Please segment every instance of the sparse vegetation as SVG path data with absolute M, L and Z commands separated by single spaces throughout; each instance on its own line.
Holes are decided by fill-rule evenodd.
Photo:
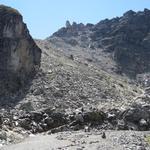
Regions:
M 150 146 L 150 136 L 146 136 L 145 139 L 145 140 Z

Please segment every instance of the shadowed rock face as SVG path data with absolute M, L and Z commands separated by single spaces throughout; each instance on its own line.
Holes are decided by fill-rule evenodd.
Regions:
M 23 21 L 21 14 L 16 10 L 12 8 L 4 6 L 5 5 L 0 5 L 0 85 L 1 87 L 14 90 L 16 86 L 26 81 L 28 76 L 32 75 L 35 71 L 40 65 L 41 54 L 41 50 L 37 47 L 29 33 L 29 32 L 26 25 Z

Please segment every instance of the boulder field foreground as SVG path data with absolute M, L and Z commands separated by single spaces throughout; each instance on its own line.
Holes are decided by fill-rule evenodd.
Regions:
M 130 11 L 126 13 L 121 17 L 109 20 L 102 21 L 95 25 L 91 24 L 78 24 L 74 22 L 72 25 L 67 21 L 66 26 L 55 33 L 50 37 L 44 40 L 33 40 L 20 13 L 14 9 L 0 4 L 0 149 L 5 150 L 29 150 L 66 149 L 113 149 L 120 150 L 124 149 L 143 150 L 150 150 L 150 106 L 149 69 L 149 46 L 150 40 L 149 36 L 150 30 L 150 11 L 146 9 L 142 12 L 137 12 Z

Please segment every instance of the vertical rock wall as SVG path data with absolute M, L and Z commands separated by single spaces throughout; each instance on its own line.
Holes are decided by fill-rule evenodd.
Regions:
M 16 10 L 12 8 L 2 5 L 0 5 L 0 81 L 1 87 L 5 86 L 5 88 L 11 87 L 11 83 L 15 82 L 17 85 L 17 82 L 25 81 L 27 76 L 31 76 L 40 65 L 41 55 L 41 51 L 35 43 L 31 36 L 30 35 L 26 25 L 23 21 L 23 19 L 20 13 Z

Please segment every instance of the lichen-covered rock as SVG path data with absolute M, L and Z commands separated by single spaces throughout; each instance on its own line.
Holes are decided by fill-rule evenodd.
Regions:
M 22 83 L 26 81 L 28 76 L 32 75 L 35 71 L 40 65 L 41 54 L 41 50 L 37 46 L 30 35 L 26 25 L 23 21 L 23 19 L 20 13 L 16 10 L 12 8 L 2 5 L 0 5 L 0 85 L 2 89 L 6 89 L 5 88 L 13 90 L 17 86 Z

